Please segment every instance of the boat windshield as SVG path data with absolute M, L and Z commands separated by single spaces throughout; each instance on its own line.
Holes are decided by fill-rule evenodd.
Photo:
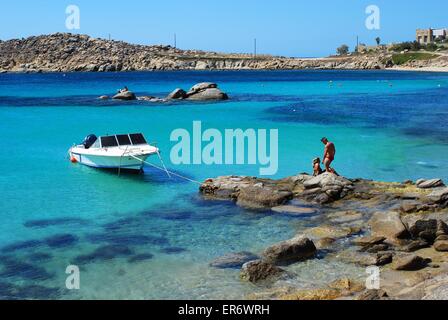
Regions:
M 136 134 L 131 134 L 129 135 L 131 139 L 133 145 L 136 145 L 147 144 L 147 143 L 143 135 L 144 134 L 138 133 Z
M 120 146 L 126 146 L 131 145 L 131 141 L 129 135 L 117 135 L 117 139 Z
M 103 148 L 112 147 L 125 146 L 138 145 L 147 144 L 146 140 L 143 135 L 144 134 L 138 133 L 136 134 L 129 134 L 109 136 L 105 136 L 100 138 L 101 140 L 101 145 Z
M 101 137 L 101 145 L 103 148 L 106 147 L 117 147 L 118 145 L 118 144 L 117 140 L 115 136 L 104 136 L 106 137 Z

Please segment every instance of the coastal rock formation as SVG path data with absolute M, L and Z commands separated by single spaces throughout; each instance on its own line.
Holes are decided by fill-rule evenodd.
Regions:
M 266 280 L 271 278 L 277 277 L 286 271 L 274 265 L 269 263 L 262 260 L 256 260 L 244 264 L 241 270 L 240 277 L 242 280 L 252 282 L 254 283 L 262 280 Z
M 262 255 L 265 261 L 273 264 L 280 265 L 284 265 L 305 260 L 313 257 L 316 253 L 316 248 L 313 242 L 307 238 L 301 237 L 297 237 L 292 239 L 275 244 L 269 247 L 264 251 Z
M 66 33 L 57 33 L 49 35 L 35 36 L 24 39 L 16 39 L 0 42 L 0 73 L 7 72 L 102 72 L 184 70 L 288 70 L 311 69 L 383 69 L 393 67 L 392 53 L 383 52 L 348 56 L 340 56 L 316 59 L 312 58 L 290 58 L 261 55 L 255 57 L 251 54 L 226 54 L 196 50 L 182 50 L 166 45 L 155 45 L 151 46 L 135 45 L 120 41 L 93 38 L 86 35 L 82 35 Z M 412 61 L 399 67 L 421 68 L 434 66 L 441 67 L 448 66 L 448 58 L 442 55 L 436 59 Z
M 255 263 L 251 262 L 242 269 L 247 278 L 256 279 L 269 279 L 273 281 L 273 285 L 283 283 L 279 277 L 269 276 L 276 265 L 293 265 L 318 254 L 320 259 L 324 259 L 330 263 L 335 262 L 365 267 L 378 266 L 381 271 L 381 286 L 384 291 L 367 290 L 357 294 L 364 289 L 359 287 L 356 293 L 329 286 L 319 286 L 305 290 L 292 288 L 273 290 L 268 295 L 270 299 L 421 299 L 425 297 L 440 296 L 448 287 L 448 207 L 447 209 L 448 192 L 446 187 L 422 188 L 417 184 L 408 181 L 401 183 L 389 183 L 324 175 L 316 178 L 305 173 L 277 180 L 265 179 L 251 177 L 225 176 L 206 180 L 199 189 L 205 199 L 233 201 L 237 205 L 260 209 L 260 215 L 275 211 L 275 215 L 304 210 L 306 214 L 289 215 L 293 219 L 311 224 L 309 228 L 301 231 L 294 238 L 272 245 L 257 253 L 262 258 Z M 316 200 L 316 196 L 326 193 L 327 190 L 336 190 L 325 204 L 319 204 Z M 442 279 L 440 284 L 433 281 L 438 276 Z M 274 205 L 279 202 L 285 202 L 280 205 Z M 290 277 L 298 276 L 288 273 Z M 273 275 L 279 275 L 274 270 Z

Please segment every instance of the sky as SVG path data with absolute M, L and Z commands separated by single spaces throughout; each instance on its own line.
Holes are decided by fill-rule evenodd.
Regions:
M 235 0 L 218 1 L 208 0 L 128 0 L 124 1 L 108 0 L 16 0 L 3 1 L 0 13 L 0 39 L 5 40 L 58 32 L 68 32 L 91 35 L 95 37 L 108 38 L 110 34 L 113 39 L 142 44 L 174 44 L 174 33 L 177 38 L 177 46 L 182 49 L 196 49 L 232 53 L 252 53 L 254 49 L 254 39 L 257 38 L 257 53 L 299 57 L 314 57 L 332 55 L 341 44 L 347 44 L 351 49 L 355 48 L 357 36 L 360 42 L 374 45 L 376 37 L 380 37 L 383 43 L 388 43 L 415 40 L 415 28 L 441 27 L 448 28 L 448 0 L 428 0 L 424 1 L 402 0 Z M 66 28 L 66 8 L 70 5 L 77 5 L 80 11 L 80 30 L 70 30 Z M 370 4 L 379 7 L 380 29 L 369 30 L 366 26 L 366 9 Z

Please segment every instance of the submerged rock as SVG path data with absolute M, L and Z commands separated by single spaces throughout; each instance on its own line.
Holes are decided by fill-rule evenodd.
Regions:
M 237 253 L 231 253 L 218 258 L 212 261 L 210 264 L 211 267 L 223 269 L 232 268 L 241 268 L 245 263 L 259 259 L 259 257 L 249 252 L 239 252 Z
M 292 239 L 275 244 L 267 248 L 262 254 L 263 258 L 268 262 L 274 264 L 284 265 L 301 261 L 311 258 L 315 256 L 317 250 L 313 242 L 307 238 L 301 237 L 297 237 Z
M 286 272 L 282 269 L 270 263 L 266 262 L 262 260 L 256 260 L 244 264 L 241 270 L 240 277 L 242 280 L 247 281 L 254 283 L 262 280 L 266 280 L 270 278 L 277 277 Z

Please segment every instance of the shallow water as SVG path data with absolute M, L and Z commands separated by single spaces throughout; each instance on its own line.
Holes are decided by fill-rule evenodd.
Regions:
M 169 140 L 172 130 L 179 128 L 191 129 L 193 120 L 201 120 L 204 129 L 274 128 L 279 130 L 279 177 L 310 170 L 310 159 L 322 154 L 321 136 L 327 136 L 336 143 L 338 151 L 335 167 L 344 176 L 397 181 L 427 177 L 440 177 L 447 180 L 448 130 L 448 76 L 444 74 L 376 71 L 334 71 L 244 72 L 184 72 L 85 74 L 0 74 L 0 135 L 5 143 L 0 150 L 0 257 L 0 296 L 6 298 L 159 298 L 243 298 L 246 294 L 264 289 L 239 282 L 237 270 L 220 270 L 209 267 L 210 260 L 230 252 L 247 251 L 258 253 L 271 243 L 289 238 L 302 229 L 315 223 L 312 219 L 245 211 L 227 203 L 203 201 L 198 195 L 196 185 L 177 180 L 171 181 L 162 173 L 146 167 L 144 176 L 120 176 L 72 164 L 67 159 L 67 149 L 89 133 L 104 134 L 142 131 L 151 141 L 157 141 L 170 168 L 196 180 L 227 174 L 258 175 L 258 166 L 217 166 L 191 165 L 175 166 L 170 163 L 169 154 L 174 143 Z M 216 81 L 231 97 L 231 101 L 213 104 L 180 102 L 167 104 L 107 102 L 96 100 L 97 96 L 111 93 L 125 84 L 138 94 L 165 95 L 176 87 L 188 88 L 200 81 Z M 316 286 L 346 274 L 361 276 L 364 270 L 318 259 L 290 267 L 300 276 L 287 281 L 288 285 Z M 81 290 L 73 292 L 65 289 L 65 268 L 74 262 L 81 266 Z

